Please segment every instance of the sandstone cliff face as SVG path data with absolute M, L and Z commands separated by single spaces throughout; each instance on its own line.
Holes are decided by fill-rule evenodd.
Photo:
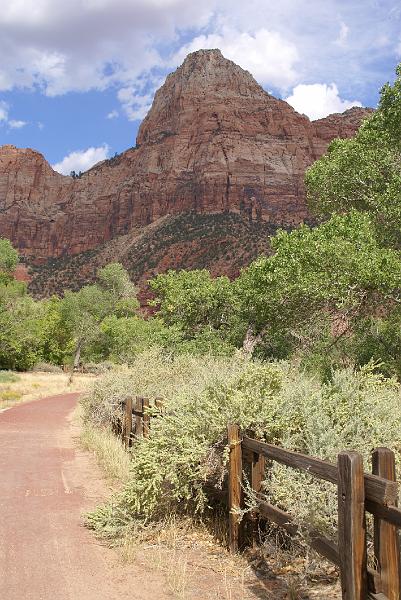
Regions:
M 115 158 L 101 163 L 76 179 L 56 174 L 40 154 L 30 149 L 21 150 L 11 146 L 0 147 L 0 236 L 8 237 L 31 262 L 40 263 L 51 257 L 62 257 L 93 249 L 138 227 L 143 227 L 165 216 L 191 211 L 199 213 L 236 213 L 250 221 L 293 226 L 307 217 L 303 179 L 305 169 L 324 152 L 333 137 L 352 137 L 366 113 L 366 109 L 355 109 L 311 123 L 307 117 L 296 112 L 285 102 L 272 97 L 259 86 L 250 74 L 222 56 L 219 50 L 204 50 L 189 55 L 181 67 L 171 74 L 155 96 L 152 108 L 140 127 L 136 146 Z

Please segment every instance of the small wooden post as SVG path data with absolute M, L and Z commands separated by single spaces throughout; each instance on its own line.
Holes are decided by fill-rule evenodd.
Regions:
M 143 398 L 141 397 L 136 397 L 135 412 L 136 412 L 135 423 L 135 433 L 136 437 L 142 437 L 143 435 Z
M 149 436 L 150 422 L 150 415 L 148 411 L 149 407 L 149 399 L 147 398 L 143 398 L 143 434 L 144 438 Z
M 229 459 L 228 490 L 229 508 L 229 550 L 234 553 L 238 551 L 240 543 L 240 516 L 237 511 L 241 508 L 242 492 L 242 451 L 240 433 L 240 429 L 237 425 L 229 424 L 228 429 Z
M 381 592 L 390 600 L 400 600 L 401 596 L 400 573 L 400 546 L 397 528 L 393 525 L 376 517 L 374 519 L 374 550 L 381 582 Z M 394 454 L 390 449 L 384 448 L 376 448 L 372 454 L 372 470 L 373 474 L 392 481 L 396 481 L 395 464 L 395 458 Z
M 129 448 L 131 443 L 132 423 L 132 417 L 133 401 L 132 397 L 127 399 L 125 405 L 124 424 L 123 431 L 125 448 Z
M 343 600 L 365 600 L 367 595 L 367 563 L 366 540 L 366 529 L 363 461 L 361 455 L 356 452 L 344 451 L 338 455 L 338 548 L 339 552 L 342 594 Z
M 265 477 L 266 460 L 264 456 L 256 452 L 254 452 L 252 456 L 251 475 L 251 487 L 254 492 L 259 493 L 261 490 L 261 484 Z M 252 542 L 254 547 L 258 546 L 257 545 L 258 537 L 258 519 L 257 514 L 252 514 Z

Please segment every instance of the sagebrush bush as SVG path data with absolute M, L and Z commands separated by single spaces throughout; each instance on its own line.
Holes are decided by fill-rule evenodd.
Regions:
M 239 372 L 242 367 L 244 359 L 239 355 L 233 358 L 216 358 L 211 356 L 195 357 L 191 355 L 169 355 L 156 347 L 137 356 L 133 363 L 129 367 L 125 366 L 116 367 L 96 381 L 90 393 L 83 398 L 84 416 L 100 426 L 117 424 L 121 418 L 121 401 L 131 396 L 142 396 L 151 398 L 162 397 L 167 400 L 186 392 L 195 396 L 207 386 L 230 376 L 231 373 Z
M 154 355 L 152 365 L 147 355 L 140 358 L 139 370 L 112 381 L 108 375 L 96 384 L 86 406 L 97 422 L 104 424 L 110 418 L 111 408 L 122 393 L 137 393 L 141 395 L 163 395 L 165 399 L 165 412 L 153 419 L 150 437 L 136 442 L 132 454 L 130 477 L 123 490 L 112 502 L 91 514 L 90 521 L 93 527 L 112 532 L 133 519 L 157 519 L 167 512 L 185 509 L 202 512 L 208 502 L 208 491 L 211 486 L 219 486 L 224 478 L 227 453 L 225 438 L 227 422 L 238 423 L 243 430 L 250 430 L 258 438 L 334 462 L 339 451 L 351 448 L 362 453 L 366 471 L 370 470 L 370 453 L 375 446 L 388 446 L 397 452 L 397 471 L 401 475 L 398 455 L 401 445 L 400 386 L 394 380 L 386 379 L 367 368 L 355 373 L 348 369 L 335 372 L 330 383 L 324 384 L 287 363 L 270 363 L 247 362 L 243 359 L 225 360 L 181 357 L 170 363 Z M 276 463 L 267 472 L 264 490 L 271 502 L 292 513 L 298 522 L 311 524 L 329 534 L 335 534 L 337 501 L 335 486 Z

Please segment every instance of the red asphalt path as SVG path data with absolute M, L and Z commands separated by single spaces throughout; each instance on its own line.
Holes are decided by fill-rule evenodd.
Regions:
M 69 417 L 75 406 L 78 394 L 66 394 L 20 405 L 0 413 L 0 600 L 107 600 L 167 598 L 163 591 L 163 584 L 143 572 L 127 573 L 125 568 L 117 563 L 111 550 L 100 545 L 89 531 L 82 526 L 82 512 L 98 503 L 102 495 L 94 484 L 96 465 L 92 465 L 87 454 L 77 450 L 72 438 Z

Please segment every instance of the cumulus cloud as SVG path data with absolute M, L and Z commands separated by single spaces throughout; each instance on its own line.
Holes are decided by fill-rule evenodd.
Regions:
M 141 93 L 136 86 L 131 87 L 126 87 L 119 90 L 118 94 L 118 98 L 120 101 L 123 109 L 129 120 L 134 121 L 143 119 L 149 110 L 153 99 L 153 93 Z
M 85 150 L 77 150 L 70 153 L 59 162 L 53 165 L 52 166 L 54 170 L 65 175 L 69 175 L 73 170 L 77 173 L 86 171 L 87 170 L 97 163 L 106 159 L 109 153 L 109 147 L 106 143 L 98 147 L 91 147 Z
M 366 82 L 376 89 L 389 77 L 374 65 L 395 63 L 399 37 L 401 14 L 398 0 L 370 1 L 366 11 L 366 0 L 324 0 L 293 1 L 238 0 L 71 0 L 14 0 L 3 4 L 0 14 L 0 90 L 34 89 L 48 96 L 112 88 L 120 91 L 119 97 L 124 112 L 132 121 L 145 115 L 154 89 L 154 77 L 164 75 L 184 58 L 185 53 L 200 48 L 219 47 L 225 55 L 250 71 L 260 83 L 271 89 L 287 90 L 306 81 L 336 82 L 341 89 L 366 90 Z M 367 60 L 374 50 L 374 60 Z
M 354 106 L 362 106 L 361 102 L 357 100 L 345 100 L 340 97 L 336 83 L 326 84 L 316 83 L 314 84 L 302 84 L 298 85 L 294 88 L 292 94 L 285 99 L 291 106 L 300 113 L 306 114 L 312 120 L 322 118 L 330 114 L 335 113 L 342 112 Z
M 107 114 L 106 118 L 109 119 L 113 119 L 118 118 L 119 114 L 120 113 L 116 110 L 113 110 Z
M 263 28 L 257 30 L 253 32 L 245 32 L 225 27 L 221 33 L 214 33 L 207 35 L 201 35 L 195 38 L 189 43 L 183 46 L 174 57 L 174 63 L 180 63 L 188 53 L 202 48 L 206 49 L 219 48 L 225 57 L 230 59 L 252 73 L 259 83 L 266 84 L 285 89 L 296 81 L 297 77 L 296 65 L 299 60 L 299 54 L 295 45 L 283 37 L 280 33 Z

